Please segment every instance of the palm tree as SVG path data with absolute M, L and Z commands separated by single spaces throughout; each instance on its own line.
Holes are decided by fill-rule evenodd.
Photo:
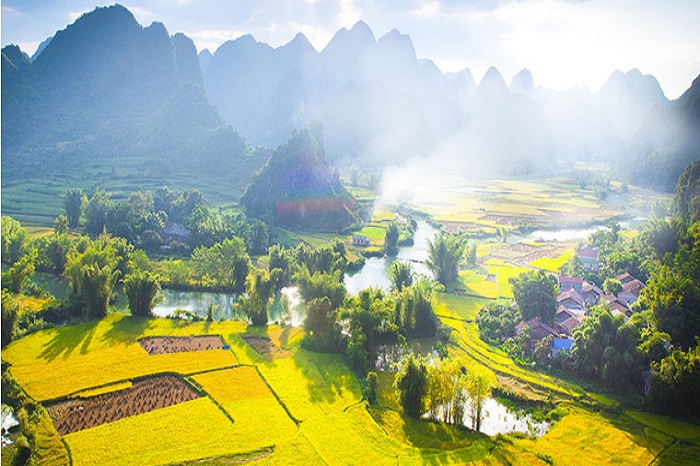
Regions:
M 413 270 L 408 262 L 394 261 L 390 268 L 389 273 L 392 283 L 392 288 L 400 292 L 405 288 L 411 286 L 413 282 L 414 276 Z
M 81 287 L 86 303 L 86 312 L 89 317 L 103 317 L 107 315 L 109 299 L 120 272 L 116 270 L 109 264 L 101 267 L 96 263 L 84 265 L 81 271 L 82 279 Z
M 137 270 L 126 277 L 124 281 L 124 289 L 126 293 L 130 309 L 133 316 L 150 316 L 152 310 L 162 297 L 159 293 L 161 288 L 158 280 L 158 276 L 146 271 Z
M 463 238 L 442 233 L 435 237 L 434 241 L 429 241 L 428 248 L 428 257 L 426 260 L 426 265 L 433 273 L 437 281 L 446 286 L 457 281 L 458 277 L 459 262 L 463 255 L 466 244 Z

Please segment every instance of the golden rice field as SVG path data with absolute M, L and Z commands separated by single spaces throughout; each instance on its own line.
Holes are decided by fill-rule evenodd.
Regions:
M 1 355 L 20 385 L 35 399 L 48 400 L 71 395 L 91 396 L 128 388 L 131 378 L 163 372 L 179 373 L 205 395 L 197 399 L 68 434 L 60 439 L 46 415 L 41 424 L 41 442 L 34 464 L 115 465 L 168 465 L 192 462 L 211 465 L 250 463 L 261 464 L 441 464 L 527 465 L 694 464 L 700 453 L 700 427 L 659 416 L 632 411 L 621 411 L 613 404 L 599 402 L 578 386 L 515 364 L 504 352 L 481 341 L 473 320 L 481 307 L 490 301 L 483 293 L 480 297 L 440 294 L 435 306 L 442 322 L 452 328 L 449 355 L 462 360 L 469 371 L 484 371 L 493 383 L 506 379 L 539 397 L 551 395 L 565 415 L 539 440 L 511 434 L 492 438 L 470 430 L 403 417 L 391 385 L 393 374 L 380 372 L 379 402 L 370 408 L 363 401 L 359 383 L 341 355 L 315 353 L 300 347 L 301 330 L 281 327 L 253 328 L 237 322 L 189 323 L 167 319 L 143 319 L 117 315 L 79 325 L 41 331 L 10 344 Z M 137 342 L 142 336 L 197 335 L 221 334 L 231 349 L 148 356 Z M 485 269 L 463 279 L 478 294 L 484 281 L 501 295 L 500 285 L 514 272 L 507 270 L 508 264 L 486 264 Z M 282 350 L 274 359 L 256 351 L 242 337 L 248 335 L 265 337 Z M 496 275 L 496 283 L 485 281 L 488 275 Z

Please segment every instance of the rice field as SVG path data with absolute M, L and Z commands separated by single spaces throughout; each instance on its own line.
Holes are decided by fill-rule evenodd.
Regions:
M 536 226 L 545 227 L 556 227 L 563 224 L 580 224 L 601 221 L 622 214 L 622 208 L 597 199 L 593 194 L 592 189 L 583 190 L 571 180 L 557 178 L 533 181 L 509 180 L 474 180 L 450 187 L 424 188 L 412 198 L 416 209 L 430 213 L 437 222 L 461 222 L 488 229 L 501 225 L 512 226 L 518 221 L 524 221 Z
M 481 308 L 496 299 L 511 297 L 508 279 L 531 267 L 552 268 L 568 254 L 564 251 L 547 262 L 538 258 L 523 266 L 506 258 L 481 257 L 479 268 L 460 273 L 463 295 L 440 293 L 434 305 L 439 318 L 450 330 L 449 355 L 462 362 L 468 371 L 482 371 L 492 383 L 505 383 L 534 399 L 552 399 L 564 415 L 539 440 L 513 435 L 490 437 L 466 429 L 403 417 L 392 386 L 393 373 L 379 373 L 378 403 L 370 408 L 363 400 L 359 380 L 346 364 L 343 355 L 311 352 L 301 347 L 301 328 L 249 327 L 242 322 L 190 323 L 167 319 L 147 319 L 115 314 L 98 321 L 40 331 L 10 344 L 2 352 L 2 361 L 11 364 L 11 373 L 30 396 L 41 402 L 70 396 L 93 397 L 131 388 L 134 379 L 167 372 L 186 378 L 202 394 L 200 398 L 59 436 L 46 414 L 40 425 L 41 441 L 36 464 L 125 464 L 169 465 L 196 462 L 205 466 L 244 463 L 277 464 L 486 464 L 490 465 L 607 464 L 695 464 L 700 453 L 700 427 L 661 416 L 634 411 L 620 411 L 618 403 L 545 373 L 517 365 L 504 351 L 480 340 L 474 319 Z M 221 335 L 230 349 L 149 355 L 138 342 L 145 337 Z M 250 345 L 251 337 L 265 340 L 279 350 L 273 358 Z M 507 249 L 503 244 L 486 247 L 507 254 L 532 253 Z

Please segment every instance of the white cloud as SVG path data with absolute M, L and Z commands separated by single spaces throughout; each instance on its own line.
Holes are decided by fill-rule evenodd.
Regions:
M 198 51 L 205 49 L 209 49 L 213 54 L 217 48 L 227 41 L 236 39 L 248 33 L 241 30 L 216 30 L 208 29 L 210 30 L 188 31 L 184 31 L 184 34 L 192 39 Z
M 38 48 L 40 44 L 41 43 L 37 41 L 33 41 L 31 42 L 20 42 L 17 44 L 23 52 L 27 53 L 30 57 L 35 53 Z
M 3 16 L 12 17 L 18 17 L 25 16 L 23 12 L 15 8 L 7 6 L 2 6 L 1 8 L 1 12 Z
M 352 26 L 358 21 L 362 19 L 361 11 L 354 5 L 353 0 L 340 0 L 340 10 L 338 15 L 339 23 L 348 26 Z
M 163 20 L 156 14 L 150 10 L 142 7 L 130 5 L 124 5 L 134 16 L 141 25 L 147 26 L 154 21 L 158 21 L 163 22 Z M 168 26 L 166 23 L 166 27 Z
M 90 12 L 92 10 L 87 9 L 86 10 L 78 11 L 72 11 L 68 12 L 67 16 L 69 20 L 70 24 L 76 21 L 79 17 L 86 13 Z

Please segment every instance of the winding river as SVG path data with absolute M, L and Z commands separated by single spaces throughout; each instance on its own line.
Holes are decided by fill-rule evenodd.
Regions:
M 361 290 L 373 286 L 388 290 L 392 284 L 388 272 L 390 266 L 395 260 L 408 261 L 416 274 L 433 275 L 423 263 L 427 257 L 428 241 L 433 239 L 437 230 L 424 220 L 417 221 L 417 227 L 414 236 L 414 245 L 400 248 L 397 257 L 374 257 L 367 259 L 362 269 L 355 273 L 345 275 L 344 282 L 349 294 L 356 295 Z

